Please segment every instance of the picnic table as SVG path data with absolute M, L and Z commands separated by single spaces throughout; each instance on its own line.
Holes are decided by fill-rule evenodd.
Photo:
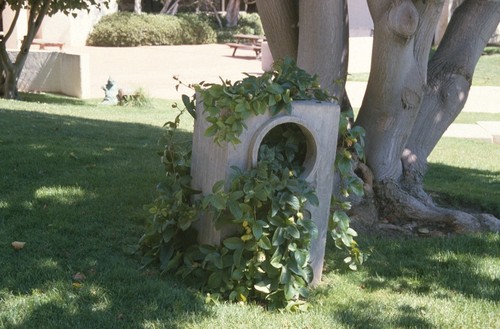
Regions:
M 257 58 L 261 52 L 261 45 L 265 38 L 264 36 L 253 35 L 243 34 L 236 34 L 233 36 L 237 41 L 233 43 L 226 43 L 230 48 L 234 48 L 232 55 L 234 57 L 237 50 L 239 49 L 254 50 Z
M 61 51 L 64 45 L 64 42 L 52 41 L 40 39 L 34 39 L 32 43 L 34 45 L 38 45 L 40 50 L 42 50 L 46 48 L 47 47 L 58 47 Z

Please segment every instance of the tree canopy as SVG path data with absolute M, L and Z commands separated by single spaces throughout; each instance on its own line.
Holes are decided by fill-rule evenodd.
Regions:
M 5 98 L 17 98 L 17 83 L 28 55 L 30 47 L 45 17 L 53 15 L 60 12 L 66 15 L 77 15 L 77 10 L 88 10 L 93 6 L 99 7 L 108 5 L 108 0 L 87 0 L 83 1 L 71 0 L 34 0 L 22 1 L 6 0 L 0 2 L 0 8 L 3 13 L 7 5 L 15 12 L 14 17 L 10 25 L 5 31 L 3 38 L 0 42 L 0 63 L 2 72 L 0 84 L 0 88 L 1 96 Z M 22 41 L 19 52 L 13 60 L 10 58 L 6 48 L 6 42 L 11 36 L 18 22 L 20 15 L 23 10 L 28 10 L 27 31 Z

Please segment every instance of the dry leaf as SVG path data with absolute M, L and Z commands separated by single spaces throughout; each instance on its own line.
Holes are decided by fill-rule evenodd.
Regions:
M 73 280 L 78 281 L 82 281 L 86 279 L 86 278 L 85 274 L 79 272 L 77 273 L 72 276 Z
M 11 243 L 11 246 L 16 250 L 18 250 L 23 249 L 26 243 L 26 242 L 15 241 Z

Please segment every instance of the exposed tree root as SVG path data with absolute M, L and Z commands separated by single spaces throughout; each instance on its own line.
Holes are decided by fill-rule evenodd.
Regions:
M 352 226 L 360 233 L 372 232 L 376 230 L 389 235 L 408 235 L 437 236 L 455 233 L 468 233 L 485 231 L 500 232 L 500 220 L 490 214 L 472 214 L 459 210 L 442 208 L 436 205 L 431 198 L 422 188 L 421 180 L 413 180 L 411 185 L 394 181 L 374 182 L 372 171 L 362 162 L 357 164 L 356 174 L 362 178 L 365 183 L 364 187 L 365 195 L 362 199 L 352 200 L 353 207 L 349 214 L 352 219 Z M 406 182 L 409 177 L 405 177 Z
M 486 231 L 500 232 L 500 220 L 491 215 L 485 214 L 471 214 L 458 210 L 443 208 L 429 203 L 430 198 L 425 198 L 426 202 L 422 202 L 419 191 L 419 197 L 415 197 L 402 188 L 401 185 L 393 181 L 380 182 L 375 184 L 374 188 L 376 204 L 380 215 L 380 219 L 384 222 L 403 227 L 406 225 L 413 223 L 414 227 L 413 232 L 419 233 L 436 230 L 445 233 L 468 233 Z

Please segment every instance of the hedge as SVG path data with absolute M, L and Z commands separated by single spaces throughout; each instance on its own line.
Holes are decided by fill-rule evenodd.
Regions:
M 138 14 L 121 12 L 103 17 L 94 27 L 87 40 L 87 46 L 119 47 L 165 45 L 200 44 L 221 43 L 233 41 L 232 35 L 236 33 L 263 35 L 263 30 L 258 14 L 240 14 L 239 25 L 234 28 L 220 28 L 214 16 L 209 14 L 202 13 L 198 14 L 190 13 L 179 14 L 175 16 L 155 14 Z M 226 19 L 222 18 L 224 24 Z

